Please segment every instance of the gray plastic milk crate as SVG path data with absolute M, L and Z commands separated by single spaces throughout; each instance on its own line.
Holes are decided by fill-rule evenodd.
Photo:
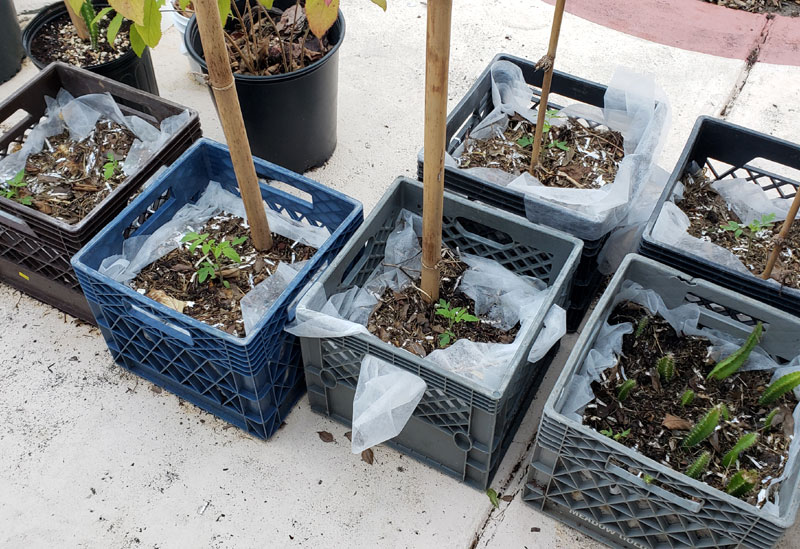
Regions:
M 669 308 L 692 302 L 702 307 L 699 324 L 745 338 L 759 319 L 766 327 L 760 346 L 781 364 L 800 354 L 800 319 L 732 291 L 685 274 L 641 256 L 629 255 L 620 267 L 586 325 L 545 404 L 523 498 L 534 507 L 596 539 L 615 547 L 745 547 L 759 549 L 773 546 L 795 519 L 799 501 L 798 480 L 800 461 L 795 462 L 789 476 L 780 487 L 779 512 L 776 516 L 650 459 L 584 425 L 562 415 L 569 383 L 593 346 L 599 330 L 612 311 L 612 301 L 624 280 L 631 280 L 657 292 Z M 656 481 L 649 485 L 634 472 L 651 475 Z
M 451 194 L 444 193 L 443 243 L 464 252 L 496 260 L 517 274 L 536 277 L 544 281 L 551 290 L 545 306 L 527 331 L 519 334 L 523 339 L 500 391 L 492 392 L 407 351 L 390 345 L 369 334 L 334 338 L 300 338 L 311 408 L 350 427 L 352 420 L 353 401 L 363 357 L 369 354 L 420 376 L 427 383 L 427 390 L 402 432 L 387 444 L 476 488 L 485 489 L 492 479 L 540 380 L 555 354 L 555 348 L 536 364 L 528 363 L 526 358 L 551 304 L 565 304 L 583 243 L 576 238 Z M 303 308 L 310 302 L 326 301 L 330 296 L 354 286 L 361 286 L 384 257 L 386 239 L 393 230 L 397 216 L 402 208 L 418 214 L 422 212 L 422 184 L 407 178 L 397 178 L 367 220 L 300 303 L 296 318 L 303 320 Z

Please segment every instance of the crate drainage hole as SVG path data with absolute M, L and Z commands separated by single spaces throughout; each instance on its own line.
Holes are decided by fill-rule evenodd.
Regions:
M 465 451 L 471 450 L 473 446 L 472 441 L 470 436 L 464 433 L 459 431 L 452 436 L 457 447 Z
M 333 388 L 337 385 L 337 381 L 335 376 L 328 370 L 325 370 L 320 373 L 320 378 L 323 384 L 327 388 Z

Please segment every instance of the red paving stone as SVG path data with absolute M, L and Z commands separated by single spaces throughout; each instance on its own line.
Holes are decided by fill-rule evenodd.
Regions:
M 569 0 L 566 4 L 566 11 L 582 18 L 625 33 L 665 45 L 727 58 L 746 59 L 758 41 L 767 21 L 767 16 L 722 7 L 698 0 Z M 771 26 L 767 40 L 760 52 L 759 61 L 787 65 L 800 65 L 800 18 L 776 16 Z M 556 0 L 543 0 L 551 5 Z

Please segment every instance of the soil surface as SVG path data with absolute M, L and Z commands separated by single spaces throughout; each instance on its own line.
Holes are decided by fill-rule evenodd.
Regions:
M 200 282 L 196 272 L 203 256 L 200 246 L 190 253 L 190 241 L 143 269 L 131 284 L 135 290 L 191 317 L 239 337 L 246 336 L 239 302 L 246 293 L 277 269 L 278 261 L 290 264 L 307 260 L 313 256 L 316 249 L 273 233 L 273 248 L 264 254 L 256 251 L 249 239 L 249 229 L 245 228 L 243 220 L 231 214 L 224 213 L 210 219 L 199 234 L 208 234 L 208 240 L 232 242 L 241 236 L 248 239 L 233 248 L 242 260 L 238 264 L 223 254 L 216 260 L 219 267 L 213 279 L 209 277 L 204 282 Z M 227 287 L 223 284 L 222 279 L 228 283 Z
M 87 67 L 109 62 L 120 57 L 130 50 L 130 43 L 128 31 L 131 22 L 124 21 L 112 47 L 107 41 L 106 32 L 110 19 L 107 14 L 98 24 L 99 28 L 98 48 L 95 52 L 92 48 L 90 42 L 81 40 L 67 14 L 60 17 L 43 26 L 31 43 L 31 52 L 35 58 L 47 64 L 56 61 L 60 61 L 79 67 Z
M 733 252 L 754 275 L 760 276 L 774 247 L 774 238 L 779 234 L 784 220 L 775 218 L 771 225 L 754 233 L 746 227 L 740 236 L 736 237 L 734 231 L 723 229 L 721 225 L 727 225 L 732 221 L 741 225 L 742 220 L 730 209 L 725 201 L 711 186 L 715 182 L 710 180 L 704 174 L 694 175 L 686 174 L 682 181 L 685 187 L 684 198 L 678 205 L 688 216 L 691 223 L 689 232 L 692 236 L 709 241 Z M 783 285 L 800 289 L 800 222 L 795 221 L 792 226 L 771 277 Z
M 591 384 L 596 398 L 585 409 L 583 422 L 598 431 L 609 430 L 618 436 L 619 442 L 682 473 L 706 450 L 712 453 L 711 463 L 699 479 L 723 492 L 731 476 L 738 470 L 756 470 L 762 483 L 781 474 L 787 457 L 790 438 L 794 427 L 792 414 L 797 402 L 792 392 L 767 407 L 758 405 L 758 398 L 770 382 L 771 373 L 762 371 L 740 372 L 722 381 L 705 379 L 716 363 L 708 355 L 709 341 L 703 338 L 678 335 L 664 319 L 650 315 L 646 308 L 626 301 L 617 306 L 608 322 L 612 325 L 627 322 L 633 323 L 634 333 L 624 335 L 622 353 L 617 365 L 604 372 L 604 381 Z M 683 448 L 682 443 L 692 426 L 701 420 L 712 407 L 723 402 L 729 410 L 729 420 L 721 419 L 717 430 L 707 439 L 693 448 Z M 744 434 L 754 432 L 759 435 L 755 445 L 741 453 L 737 463 L 726 469 L 722 464 L 722 458 Z M 655 369 L 656 361 L 670 353 L 674 358 L 675 376 L 668 381 L 660 377 Z M 618 387 L 624 379 L 634 379 L 638 384 L 621 403 L 617 396 Z M 781 408 L 770 429 L 764 429 L 764 419 L 776 406 Z M 689 405 L 681 406 L 681 397 L 688 388 L 697 394 Z M 758 487 L 741 499 L 757 504 Z
M 67 131 L 47 139 L 42 152 L 28 156 L 24 176 L 25 186 L 21 188 L 15 198 L 20 202 L 35 208 L 45 214 L 71 224 L 77 223 L 92 211 L 98 204 L 127 178 L 121 168 L 135 137 L 127 128 L 107 120 L 100 120 L 93 131 L 84 141 L 77 142 L 72 139 Z M 106 169 L 106 164 L 114 164 L 109 158 L 109 154 L 113 155 L 116 167 Z
M 226 42 L 233 71 L 238 74 L 257 75 L 271 75 L 288 73 L 302 68 L 320 59 L 330 50 L 331 46 L 326 37 L 320 40 L 310 33 L 303 6 L 299 2 L 284 11 L 273 9 L 268 11 L 258 4 L 252 6 L 248 3 L 243 12 L 239 12 L 236 4 L 232 2 L 233 12 L 232 24 L 226 30 Z
M 544 185 L 569 188 L 599 188 L 614 181 L 620 163 L 624 156 L 622 134 L 601 126 L 590 128 L 585 122 L 570 118 L 562 125 L 552 125 L 546 135 L 546 145 L 543 149 L 541 162 L 535 167 L 534 174 Z M 528 170 L 532 153 L 535 125 L 515 115 L 510 119 L 508 128 L 502 136 L 495 136 L 488 139 L 469 139 L 459 162 L 459 168 L 473 168 L 477 167 L 496 168 L 517 175 Z M 549 124 L 559 117 L 555 115 L 548 119 Z
M 488 320 L 468 321 L 455 323 L 452 327 L 453 338 L 446 345 L 440 345 L 439 336 L 448 330 L 449 322 L 445 317 L 436 313 L 438 307 L 424 300 L 422 292 L 419 288 L 420 282 L 418 273 L 410 272 L 406 274 L 415 279 L 414 284 L 399 293 L 387 288 L 368 321 L 368 330 L 382 340 L 399 348 L 405 349 L 423 358 L 438 348 L 443 348 L 452 344 L 458 339 L 465 338 L 474 342 L 505 343 L 512 343 L 519 330 L 519 324 L 507 332 L 492 325 Z M 451 250 L 444 248 L 442 252 L 440 298 L 449 303 L 452 309 L 460 307 L 466 308 L 469 315 L 474 315 L 474 301 L 459 290 L 463 273 L 469 267 L 457 258 Z
M 701 0 L 703 1 L 734 9 L 738 9 L 750 12 L 759 13 L 776 13 L 781 15 L 794 16 L 792 17 L 800 16 L 800 1 L 796 0 Z

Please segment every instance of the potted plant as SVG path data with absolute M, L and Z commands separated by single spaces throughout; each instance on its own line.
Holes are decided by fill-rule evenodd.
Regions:
M 336 145 L 338 77 L 338 53 L 345 34 L 344 18 L 338 10 L 338 2 L 286 0 L 232 2 L 228 14 L 223 13 L 226 35 L 226 44 L 234 72 L 236 87 L 252 152 L 256 155 L 300 173 L 324 163 L 332 154 Z M 207 72 L 206 60 L 196 21 L 192 19 L 185 30 L 185 45 L 190 57 Z M 385 9 L 385 1 L 373 1 Z
M 253 218 L 237 188 L 233 162 L 226 147 L 202 138 L 168 169 L 74 257 L 72 262 L 115 362 L 255 436 L 266 440 L 278 429 L 305 389 L 298 340 L 282 328 L 293 317 L 296 301 L 312 278 L 331 260 L 363 220 L 360 203 L 322 185 L 270 163 L 255 158 L 254 169 L 261 180 L 259 206 L 266 211 L 272 230 L 272 247 L 258 250 L 249 228 Z M 274 182 L 310 198 L 301 199 L 280 188 Z
M 7 81 L 19 71 L 24 53 L 21 44 L 21 32 L 14 5 L 12 0 L 2 0 L 0 3 L 0 24 L 0 83 Z
M 800 313 L 800 224 L 796 223 L 798 183 L 790 171 L 800 169 L 800 146 L 710 117 L 699 118 L 643 235 L 641 253 L 692 274 L 710 280 L 793 314 Z
M 0 179 L 0 280 L 88 322 L 94 322 L 94 317 L 83 295 L 70 262 L 71 257 L 125 206 L 127 202 L 158 169 L 176 159 L 201 133 L 198 114 L 176 104 L 82 69 L 56 62 L 48 66 L 0 105 L 0 121 L 10 120 L 18 112 L 26 112 L 24 118 L 11 124 L 0 136 L 0 166 L 5 173 L 10 158 L 16 155 L 15 164 Z M 81 126 L 81 130 L 90 132 L 82 138 L 73 138 L 67 129 L 74 126 L 59 117 L 67 105 L 77 108 L 85 96 L 108 103 L 113 99 L 122 116 L 135 116 L 148 123 L 161 141 L 138 162 L 126 162 L 134 147 L 143 150 L 135 141 L 136 133 L 115 113 L 107 112 L 115 122 L 104 116 L 89 128 Z M 163 135 L 156 131 L 165 122 L 178 125 Z M 20 157 L 28 147 L 35 147 L 38 140 L 41 149 Z M 66 93 L 77 99 L 61 101 Z M 82 125 L 76 119 L 74 128 Z
M 45 7 L 25 28 L 23 34 L 23 45 L 28 56 L 40 70 L 53 61 L 60 61 L 80 67 L 158 96 L 158 88 L 149 49 L 156 46 L 160 38 L 160 0 L 147 0 L 146 9 L 136 10 L 129 8 L 125 2 L 115 2 L 116 8 L 111 8 L 108 1 L 101 0 L 64 0 Z
M 800 319 L 742 295 L 639 256 L 629 255 L 610 283 L 572 351 L 545 405 L 523 498 L 536 507 L 606 543 L 617 546 L 771 547 L 794 521 L 800 500 L 797 496 L 800 467 L 797 451 L 798 396 L 793 392 L 800 384 Z

